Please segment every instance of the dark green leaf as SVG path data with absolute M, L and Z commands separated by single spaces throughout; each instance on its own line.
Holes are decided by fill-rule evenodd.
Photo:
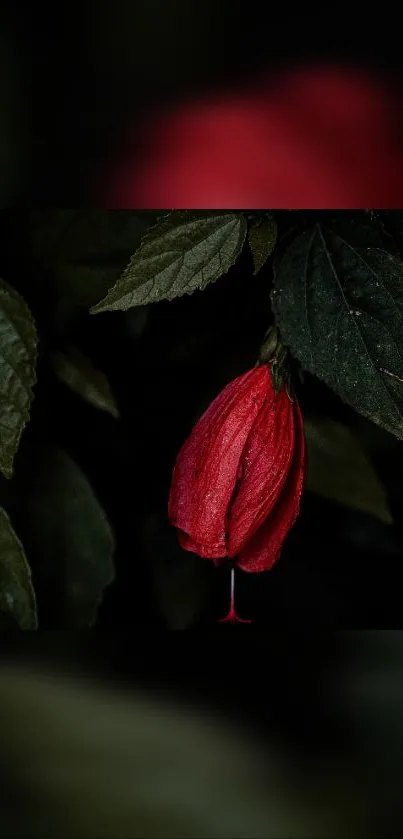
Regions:
M 0 469 L 7 478 L 11 478 L 13 471 L 13 463 L 24 427 L 29 420 L 30 408 L 33 396 L 33 387 L 36 382 L 37 338 L 34 320 L 23 298 L 4 281 L 0 279 Z
M 114 580 L 114 537 L 108 520 L 86 477 L 74 461 L 64 452 L 51 445 L 36 444 L 32 457 L 18 476 L 18 495 L 15 520 L 19 522 L 19 531 L 29 554 L 34 574 L 38 603 L 40 624 L 48 628 L 71 629 L 85 629 L 94 623 L 104 590 Z
M 197 556 L 177 555 L 174 562 L 159 564 L 154 570 L 154 583 L 156 596 L 160 611 L 164 618 L 168 627 L 173 630 L 184 630 L 196 623 L 208 606 L 214 591 L 215 571 L 214 566 Z
M 37 630 L 36 600 L 31 577 L 31 572 L 22 545 L 15 532 L 8 516 L 4 509 L 0 507 L 0 612 L 13 619 L 22 630 Z
M 159 607 L 169 627 L 174 630 L 183 630 L 192 625 L 199 617 L 208 602 L 213 590 L 211 570 L 214 574 L 214 568 L 206 567 L 207 563 L 203 560 L 196 556 L 191 557 L 191 563 L 188 556 L 178 558 L 174 566 L 158 567 L 154 582 L 156 594 L 159 603 Z
M 347 230 L 322 226 L 317 224 L 295 239 L 285 252 L 275 272 L 275 287 L 272 294 L 275 317 L 283 338 L 306 369 L 320 378 L 346 402 L 366 417 L 403 439 L 403 264 L 399 258 L 380 248 L 378 234 L 367 228 L 350 226 Z
M 307 489 L 341 505 L 367 513 L 388 524 L 393 521 L 387 502 L 386 492 L 358 438 L 345 424 L 328 418 L 316 417 L 312 419 L 305 419 L 305 431 L 308 453 Z
M 208 611 L 212 596 L 217 585 L 216 570 L 213 563 L 207 562 L 195 554 L 191 555 L 181 549 L 174 528 L 167 528 L 167 522 L 164 516 L 153 514 L 144 519 L 144 529 L 141 536 L 147 556 L 147 565 L 150 571 L 158 610 L 168 627 L 173 630 L 184 630 L 196 623 Z
M 271 254 L 276 244 L 277 236 L 277 225 L 274 218 L 270 217 L 266 219 L 252 224 L 248 232 L 249 243 L 252 251 L 254 266 L 254 274 L 256 275 L 261 269 Z
M 92 313 L 114 310 L 125 310 L 131 307 L 192 293 L 197 289 L 201 290 L 227 272 L 234 263 L 244 244 L 246 233 L 246 221 L 242 214 L 234 213 L 183 212 L 172 213 L 147 233 L 126 269 L 104 299 L 91 309 Z
M 54 351 L 51 357 L 52 367 L 62 382 L 73 390 L 92 406 L 110 413 L 113 417 L 118 418 L 119 414 L 107 377 L 103 372 L 95 368 L 90 360 L 76 348 L 72 347 L 65 353 Z

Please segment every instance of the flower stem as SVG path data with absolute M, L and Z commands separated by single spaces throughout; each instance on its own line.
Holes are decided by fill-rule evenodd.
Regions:
M 242 619 L 237 615 L 235 607 L 235 567 L 233 566 L 230 573 L 230 606 L 229 610 L 227 614 L 224 618 L 218 620 L 218 622 L 223 623 L 229 622 L 234 623 L 238 622 L 241 623 L 252 623 L 252 620 Z

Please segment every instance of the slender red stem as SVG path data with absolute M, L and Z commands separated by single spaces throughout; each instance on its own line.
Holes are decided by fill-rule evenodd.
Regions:
M 247 619 L 243 619 L 238 616 L 236 612 L 235 605 L 235 567 L 231 567 L 230 584 L 230 606 L 229 610 L 227 614 L 224 618 L 218 620 L 218 622 L 247 623 L 252 623 L 252 621 Z

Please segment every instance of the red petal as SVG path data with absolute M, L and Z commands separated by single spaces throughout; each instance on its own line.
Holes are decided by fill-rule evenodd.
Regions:
M 278 559 L 285 540 L 298 515 L 301 497 L 305 481 L 306 465 L 306 447 L 303 428 L 302 416 L 297 402 L 295 400 L 294 405 L 295 416 L 296 442 L 293 466 L 277 504 L 272 512 L 255 535 L 242 551 L 237 561 L 237 566 L 247 572 L 260 572 L 269 570 Z
M 231 505 L 229 528 L 229 557 L 235 557 L 253 536 L 274 508 L 289 473 L 293 461 L 295 440 L 294 413 L 293 406 L 284 387 L 279 394 L 269 394 L 250 432 L 242 457 L 242 475 L 239 489 Z
M 223 559 L 222 549 L 218 546 L 202 544 L 196 541 L 191 536 L 178 529 L 178 538 L 180 544 L 183 549 L 194 553 L 202 557 L 216 560 Z
M 310 68 L 302 66 L 289 74 L 272 74 L 267 88 L 256 79 L 244 93 L 228 91 L 221 96 L 204 97 L 152 118 L 144 129 L 144 151 L 131 152 L 130 158 L 110 171 L 111 188 L 105 189 L 105 166 L 102 170 L 99 189 L 102 206 L 125 208 L 235 208 L 244 207 L 311 208 L 402 207 L 403 161 L 399 124 L 401 105 L 399 99 L 377 75 L 352 67 L 339 68 L 335 64 L 319 64 Z
M 218 549 L 224 557 L 227 552 L 227 513 L 236 484 L 241 456 L 251 428 L 264 402 L 268 390 L 272 388 L 271 377 L 267 366 L 260 366 L 242 375 L 228 385 L 213 402 L 198 422 L 180 452 L 173 473 L 168 512 L 171 523 L 190 537 L 193 544 L 197 543 L 202 556 L 217 557 Z

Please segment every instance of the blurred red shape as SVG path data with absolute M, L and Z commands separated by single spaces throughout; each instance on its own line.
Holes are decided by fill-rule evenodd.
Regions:
M 113 166 L 98 188 L 100 203 L 109 207 L 157 209 L 176 208 L 210 209 L 219 208 L 358 208 L 362 207 L 397 208 L 402 206 L 403 186 L 403 148 L 401 142 L 401 103 L 396 91 L 370 73 L 355 69 L 315 67 L 305 68 L 258 83 L 248 92 L 227 94 L 186 104 L 179 108 L 154 115 L 143 128 L 138 149 L 122 163 Z

